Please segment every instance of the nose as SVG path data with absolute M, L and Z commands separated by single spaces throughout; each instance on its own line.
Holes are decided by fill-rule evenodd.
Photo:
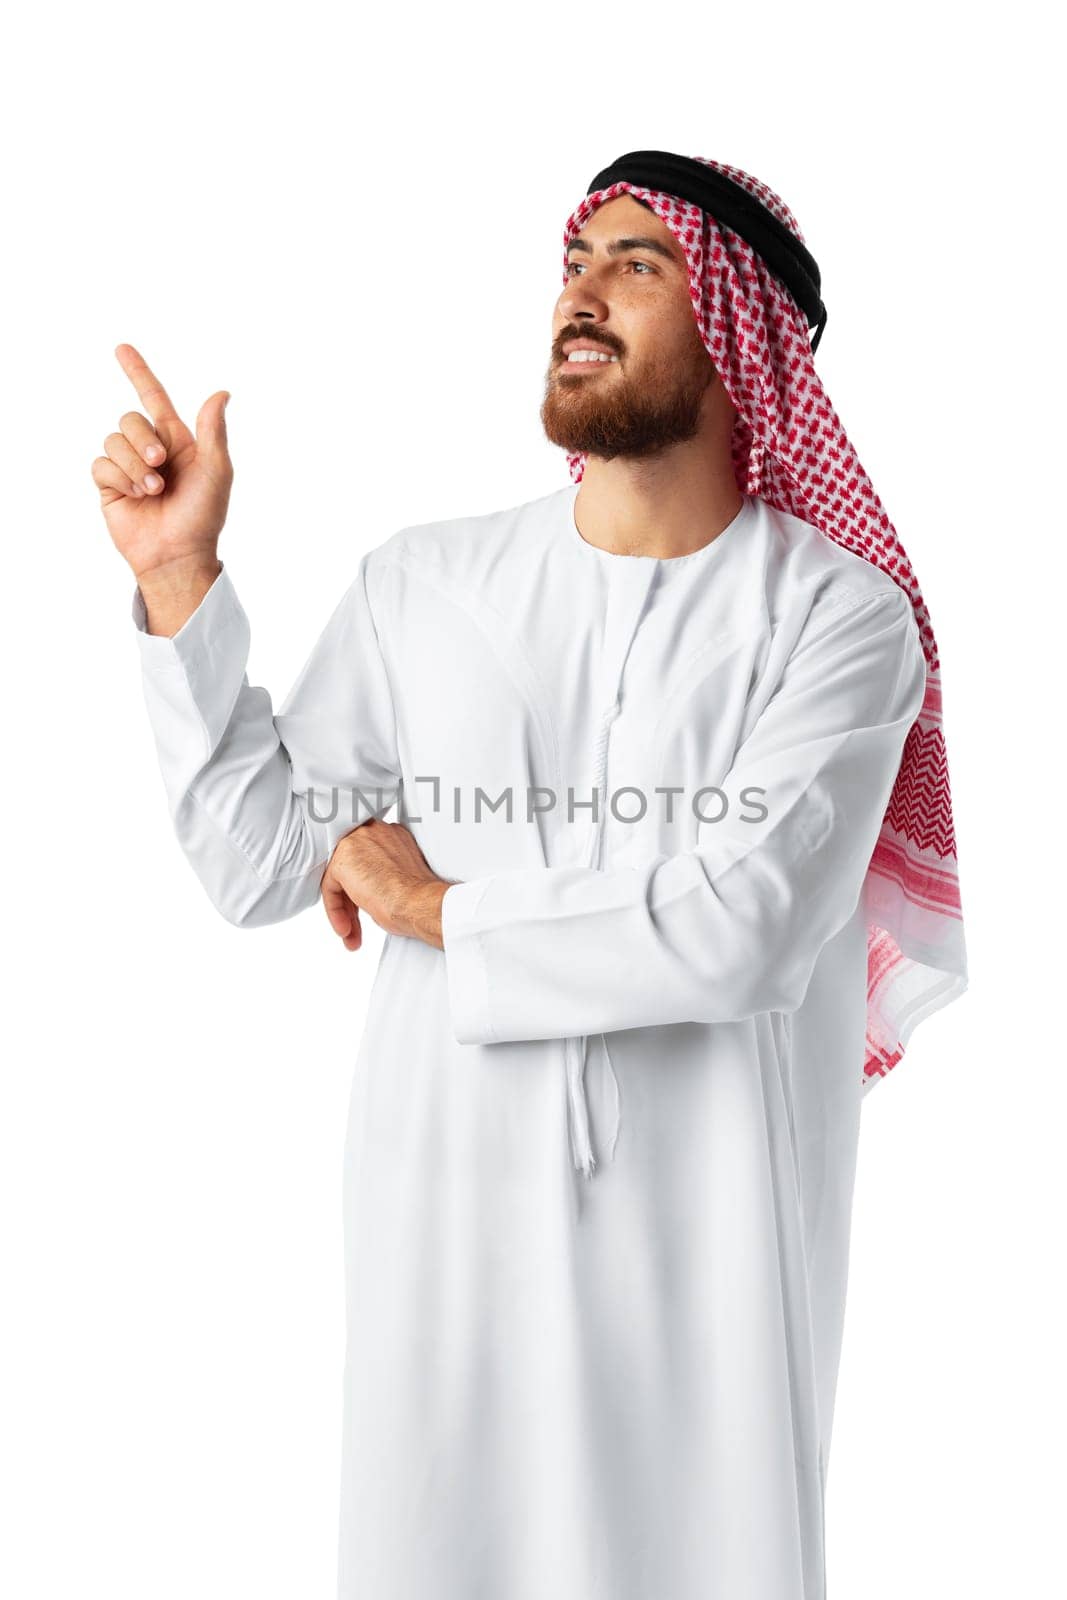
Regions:
M 557 303 L 562 319 L 600 325 L 608 320 L 609 309 L 605 301 L 593 292 L 586 279 L 580 276 L 570 280 L 563 290 Z

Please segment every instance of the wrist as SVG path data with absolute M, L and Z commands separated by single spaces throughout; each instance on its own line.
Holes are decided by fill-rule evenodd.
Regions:
M 413 898 L 413 919 L 415 936 L 438 949 L 443 950 L 441 906 L 445 893 L 452 880 L 432 879 L 420 886 Z
M 135 575 L 144 604 L 149 633 L 173 636 L 197 608 L 222 571 L 222 564 L 219 558 L 204 554 L 161 563 Z
M 216 552 L 205 551 L 161 561 L 141 570 L 134 570 L 135 580 L 145 594 L 149 589 L 164 594 L 187 587 L 206 578 L 213 580 L 221 570 L 222 564 Z

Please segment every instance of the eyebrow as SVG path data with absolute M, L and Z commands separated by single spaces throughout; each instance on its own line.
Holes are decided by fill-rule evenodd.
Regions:
M 633 249 L 643 249 L 660 255 L 672 261 L 676 260 L 675 254 L 656 239 L 642 236 L 633 236 L 616 239 L 606 246 L 606 253 L 611 257 Z M 573 250 L 579 250 L 592 255 L 592 247 L 585 239 L 575 238 L 568 247 L 568 254 Z

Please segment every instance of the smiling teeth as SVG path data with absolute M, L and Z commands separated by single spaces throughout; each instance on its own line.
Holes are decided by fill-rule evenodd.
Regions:
M 568 362 L 588 361 L 601 362 L 614 362 L 618 360 L 617 356 L 586 350 L 579 350 L 568 354 Z

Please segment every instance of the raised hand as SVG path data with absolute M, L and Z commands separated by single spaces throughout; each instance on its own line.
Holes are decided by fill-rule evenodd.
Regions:
M 100 492 L 100 503 L 110 536 L 145 591 L 147 581 L 170 589 L 189 573 L 217 570 L 217 544 L 226 516 L 233 475 L 224 420 L 228 391 L 212 393 L 197 412 L 195 437 L 179 416 L 165 388 L 132 345 L 120 343 L 114 352 L 137 392 L 145 411 L 129 411 L 121 417 L 118 431 L 107 435 L 104 454 L 92 462 L 92 477 Z

